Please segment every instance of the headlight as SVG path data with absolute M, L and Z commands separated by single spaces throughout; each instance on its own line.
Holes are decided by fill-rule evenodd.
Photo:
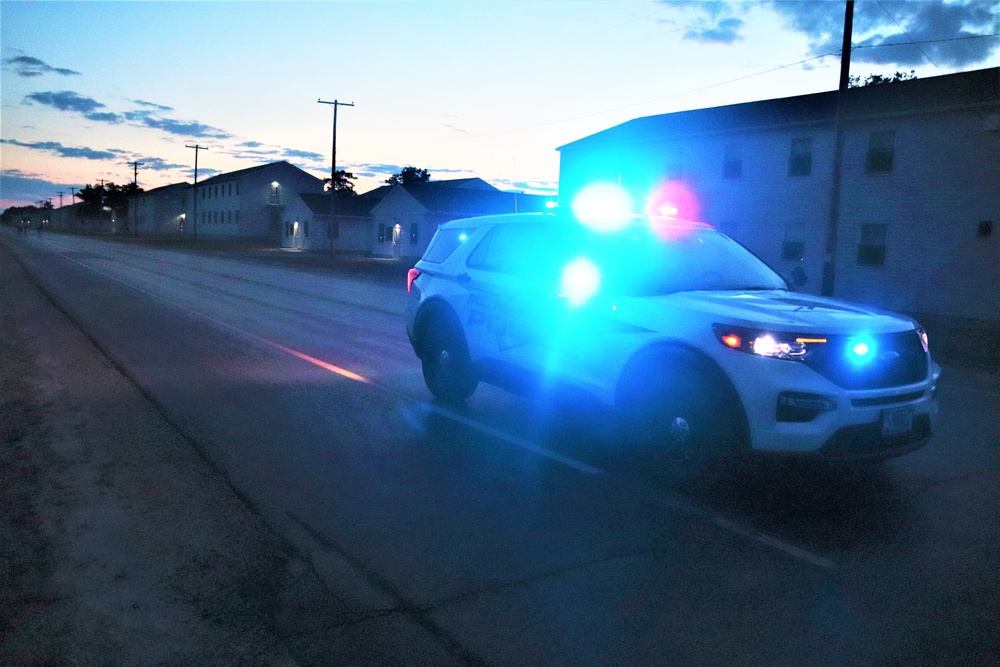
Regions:
M 811 346 L 826 344 L 828 339 L 822 337 L 808 336 L 751 329 L 747 328 L 716 324 L 713 328 L 719 341 L 728 348 L 767 357 L 790 360 L 800 360 L 806 355 Z

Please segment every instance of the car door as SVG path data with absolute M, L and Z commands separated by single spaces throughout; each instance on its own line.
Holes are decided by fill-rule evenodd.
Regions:
M 566 249 L 559 225 L 536 222 L 495 226 L 468 258 L 470 304 L 467 328 L 474 358 L 504 373 L 516 373 L 529 380 L 539 380 L 561 372 L 562 362 L 568 360 L 572 341 L 565 336 L 568 306 L 560 290 L 560 268 L 565 260 Z

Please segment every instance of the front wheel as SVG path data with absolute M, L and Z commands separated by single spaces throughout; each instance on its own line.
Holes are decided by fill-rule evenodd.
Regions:
M 648 369 L 642 378 L 627 387 L 621 399 L 626 437 L 649 453 L 659 469 L 675 483 L 692 479 L 708 465 L 728 452 L 739 448 L 740 432 L 735 413 L 729 403 L 731 397 L 699 369 L 669 364 Z
M 428 388 L 434 396 L 447 401 L 462 401 L 472 395 L 478 386 L 478 380 L 475 375 L 465 342 L 460 335 L 452 329 L 447 328 L 429 332 L 421 359 L 423 375 Z

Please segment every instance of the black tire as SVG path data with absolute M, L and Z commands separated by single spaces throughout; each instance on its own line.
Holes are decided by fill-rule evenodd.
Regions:
M 631 369 L 632 375 L 623 387 L 619 401 L 628 441 L 647 452 L 661 473 L 673 483 L 686 482 L 700 473 L 710 464 L 729 452 L 741 448 L 742 431 L 733 402 L 733 392 L 709 369 L 686 358 L 665 357 L 652 360 Z
M 478 379 L 475 374 L 464 338 L 454 325 L 440 322 L 430 324 L 425 330 L 421 357 L 424 380 L 431 393 L 438 398 L 448 401 L 463 401 L 473 394 L 478 386 Z

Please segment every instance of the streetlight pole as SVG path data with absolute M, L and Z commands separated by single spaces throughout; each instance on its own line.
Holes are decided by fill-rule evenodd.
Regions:
M 348 106 L 353 107 L 355 103 L 342 103 L 337 100 L 332 101 L 324 101 L 318 98 L 317 103 L 326 104 L 333 106 L 332 156 L 330 194 L 331 194 L 330 219 L 328 230 L 329 248 L 330 255 L 333 255 L 333 238 L 332 233 L 335 223 L 335 217 L 336 191 L 335 187 L 336 179 L 336 147 L 337 125 L 337 114 L 338 106 Z
M 197 194 L 198 158 L 198 154 L 199 150 L 207 150 L 207 147 L 202 147 L 196 144 L 197 145 L 186 145 L 184 146 L 195 150 L 194 176 L 193 197 L 193 219 L 192 223 L 193 235 L 193 242 L 197 242 L 197 203 L 198 199 Z

